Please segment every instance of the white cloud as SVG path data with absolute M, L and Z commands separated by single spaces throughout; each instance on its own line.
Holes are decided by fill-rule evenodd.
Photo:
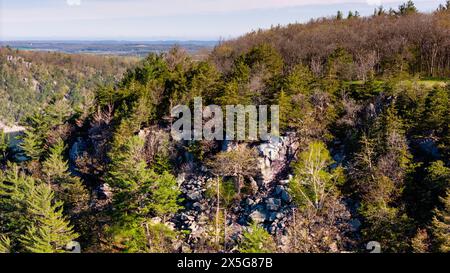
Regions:
M 367 0 L 367 4 L 372 5 L 378 6 L 382 5 L 382 1 L 380 0 Z

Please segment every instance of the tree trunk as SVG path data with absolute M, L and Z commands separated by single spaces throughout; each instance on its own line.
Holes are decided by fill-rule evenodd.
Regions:
M 217 200 L 216 217 L 216 244 L 219 245 L 219 226 L 220 208 L 220 181 L 218 177 L 217 180 Z
M 227 236 L 227 229 L 226 231 L 227 225 L 227 211 L 225 207 L 224 210 L 224 252 L 226 252 Z

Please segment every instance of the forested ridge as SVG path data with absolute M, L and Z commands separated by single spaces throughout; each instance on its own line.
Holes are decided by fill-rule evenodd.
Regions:
M 68 105 L 80 112 L 91 106 L 93 102 L 95 89 L 99 86 L 117 83 L 125 71 L 138 61 L 134 58 L 117 57 L 109 56 L 105 57 L 90 55 L 72 55 L 55 52 L 18 51 L 8 47 L 0 48 L 0 103 L 4 106 L 0 110 L 0 121 L 13 124 L 20 121 L 29 113 L 55 100 L 60 100 L 64 98 Z
M 151 54 L 120 76 L 116 75 L 126 64 L 98 59 L 113 80 L 106 80 L 98 86 L 85 85 L 86 92 L 93 94 L 92 104 L 67 103 L 66 96 L 54 96 L 25 113 L 2 107 L 2 111 L 18 113 L 12 118 L 26 128 L 19 149 L 10 149 L 7 135 L 0 133 L 0 252 L 66 252 L 73 241 L 80 242 L 82 252 L 125 252 L 140 253 L 239 252 L 243 253 L 294 252 L 365 252 L 368 241 L 378 241 L 383 252 L 407 253 L 450 252 L 450 99 L 450 2 L 430 14 L 419 13 L 411 0 L 394 10 L 377 9 L 373 16 L 361 17 L 354 11 L 345 16 L 341 11 L 334 17 L 256 32 L 219 44 L 205 60 L 193 60 L 182 48 L 176 47 L 166 54 Z M 281 141 L 175 141 L 170 134 L 170 111 L 175 104 L 192 105 L 194 97 L 202 97 L 204 105 L 280 105 Z M 14 93 L 3 87 L 12 85 L 14 71 L 3 64 L 0 87 L 2 106 Z M 66 69 L 76 69 L 87 82 L 98 82 L 93 75 L 83 70 L 89 63 L 80 62 Z M 39 53 L 45 64 L 63 61 L 53 53 Z M 0 56 L 12 54 L 10 49 L 1 49 Z

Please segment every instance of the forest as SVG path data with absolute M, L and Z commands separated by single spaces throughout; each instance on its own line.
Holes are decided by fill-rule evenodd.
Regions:
M 372 16 L 362 18 L 357 11 L 339 12 L 334 16 L 252 32 L 238 38 L 220 42 L 204 59 L 194 59 L 180 46 L 162 54 L 150 54 L 143 59 L 22 51 L 5 47 L 0 49 L 0 121 L 25 127 L 17 147 L 10 145 L 10 136 L 0 130 L 0 253 L 68 253 L 77 243 L 85 253 L 365 253 L 368 242 L 378 242 L 383 253 L 409 253 L 450 252 L 450 1 L 430 13 L 420 13 L 411 0 L 394 9 L 377 8 Z M 280 105 L 280 141 L 175 141 L 169 132 L 173 119 L 169 113 L 175 105 L 192 105 L 195 97 L 202 97 L 204 105 Z

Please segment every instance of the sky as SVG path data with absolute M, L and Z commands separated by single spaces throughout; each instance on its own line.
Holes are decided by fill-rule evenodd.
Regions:
M 213 40 L 234 38 L 253 30 L 269 28 L 274 25 L 284 25 L 297 22 L 305 22 L 313 18 L 335 15 L 338 10 L 346 12 L 350 10 L 357 10 L 363 15 L 371 15 L 375 7 L 382 5 L 387 9 L 391 7 L 396 8 L 404 1 L 392 0 L 37 0 L 0 0 L 0 40 L 146 40 Z M 416 5 L 421 11 L 431 12 L 446 0 L 415 0 Z

